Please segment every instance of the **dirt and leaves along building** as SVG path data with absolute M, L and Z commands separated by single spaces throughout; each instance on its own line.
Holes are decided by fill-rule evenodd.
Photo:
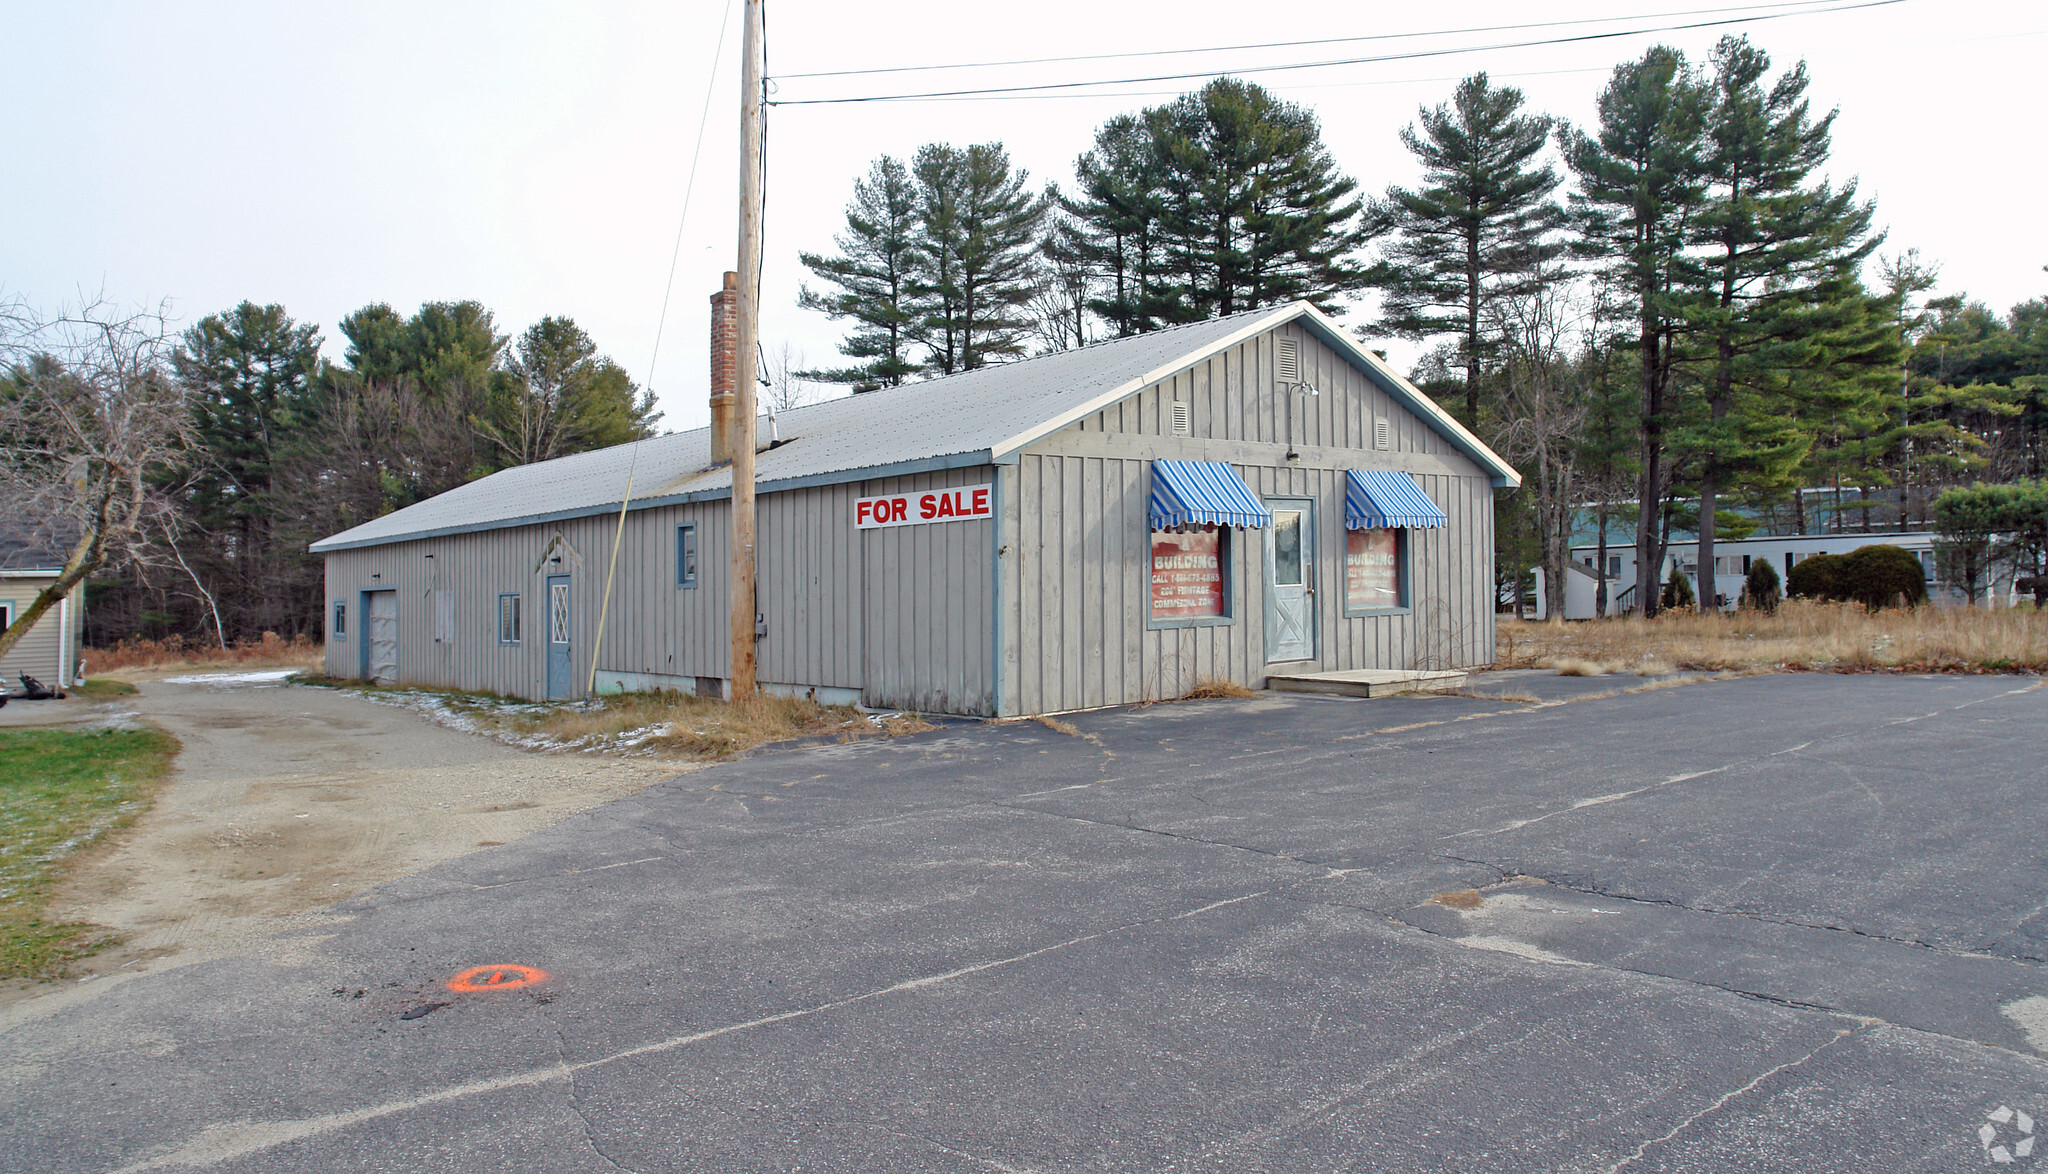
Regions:
M 796 408 L 760 430 L 756 654 L 764 690 L 933 713 L 1016 715 L 1174 698 L 1209 680 L 1263 687 L 1269 672 L 1465 667 L 1493 659 L 1493 490 L 1518 483 L 1513 468 L 1314 307 L 1295 302 Z M 733 442 L 710 427 L 509 469 L 323 539 L 330 624 L 325 665 L 330 675 L 544 698 L 656 689 L 722 694 L 729 688 L 730 465 L 713 458 Z M 714 399 L 737 367 L 714 354 Z

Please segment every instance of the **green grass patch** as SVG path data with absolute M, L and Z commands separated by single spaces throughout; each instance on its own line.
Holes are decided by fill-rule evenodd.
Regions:
M 26 730 L 0 731 L 0 978 L 40 978 L 58 975 L 72 961 L 87 956 L 111 941 L 98 927 L 75 923 L 50 923 L 42 917 L 61 872 L 73 858 L 146 810 L 178 747 L 176 739 L 156 730 Z
M 96 700 L 139 694 L 139 689 L 134 685 L 124 681 L 103 677 L 101 678 L 87 678 L 84 683 L 69 690 L 71 695 L 79 698 Z

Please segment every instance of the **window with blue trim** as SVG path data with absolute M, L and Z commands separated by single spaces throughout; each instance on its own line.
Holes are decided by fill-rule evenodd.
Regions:
M 1345 574 L 1345 615 L 1352 616 L 1401 613 L 1409 608 L 1409 530 L 1397 527 L 1349 528 L 1346 533 Z
M 1149 532 L 1149 571 L 1150 575 L 1149 622 L 1154 627 L 1227 623 L 1231 621 L 1230 528 L 1215 526 L 1200 526 Z
M 331 627 L 331 637 L 337 637 L 346 636 L 346 604 L 341 601 L 336 601 L 333 605 L 333 619 Z
M 522 595 L 515 593 L 498 595 L 498 642 L 502 645 L 515 645 L 521 643 L 522 606 Z
M 678 526 L 676 552 L 677 564 L 677 587 L 682 588 L 694 588 L 698 582 L 697 525 L 693 523 Z

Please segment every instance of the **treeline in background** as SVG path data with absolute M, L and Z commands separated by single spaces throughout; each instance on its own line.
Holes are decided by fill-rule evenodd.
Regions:
M 1701 63 L 1662 46 L 1616 68 L 1599 96 L 1597 123 L 1580 128 L 1528 108 L 1521 92 L 1476 74 L 1399 132 L 1420 170 L 1420 182 L 1369 194 L 1335 165 L 1312 112 L 1235 78 L 1101 124 L 1068 183 L 1035 188 L 998 143 L 924 146 L 905 161 L 884 155 L 856 183 L 834 251 L 802 254 L 814 279 L 800 303 L 850 322 L 844 366 L 805 373 L 862 391 L 1302 298 L 1333 312 L 1358 302 L 1377 313 L 1357 331 L 1364 341 L 1417 340 L 1428 348 L 1411 377 L 1524 472 L 1524 488 L 1500 498 L 1497 559 L 1503 600 L 1522 600 L 1529 567 L 1540 567 L 1557 599 L 1570 547 L 1590 533 L 1649 552 L 1627 605 L 1655 611 L 1661 555 L 1674 533 L 1702 538 L 1701 565 L 1713 567 L 1712 542 L 1768 528 L 1778 533 L 1935 526 L 1940 495 L 1956 487 L 2040 478 L 2048 410 L 2048 303 L 2034 298 L 2004 313 L 1938 289 L 1938 267 L 1908 247 L 1889 252 L 1873 203 L 1829 173 L 1833 112 L 1812 109 L 1804 65 L 1779 70 L 1746 38 L 1728 37 Z M 2006 538 L 1993 543 L 2015 567 L 2039 569 L 2048 550 Z
M 2042 469 L 2048 424 L 2048 301 L 2036 298 L 2002 312 L 1940 287 L 1938 265 L 1886 240 L 1873 203 L 1830 172 L 1833 112 L 1812 109 L 1804 66 L 1778 69 L 1745 38 L 1729 37 L 1702 63 L 1662 46 L 1615 67 L 1583 128 L 1530 109 L 1520 91 L 1475 74 L 1398 132 L 1420 173 L 1414 183 L 1370 193 L 1337 166 L 1313 112 L 1232 77 L 1099 125 L 1066 184 L 1035 186 L 999 144 L 928 144 L 904 159 L 883 155 L 857 180 L 833 249 L 800 254 L 810 274 L 799 303 L 848 324 L 841 365 L 809 371 L 788 346 L 765 360 L 771 401 L 788 408 L 824 384 L 865 391 L 1295 300 L 1364 318 L 1362 340 L 1420 342 L 1412 379 L 1523 471 L 1524 487 L 1498 499 L 1500 597 L 1519 606 L 1533 566 L 1557 600 L 1573 543 L 1635 542 L 1642 579 L 1600 602 L 1655 611 L 1665 544 L 1698 533 L 1700 566 L 1713 567 L 1712 542 L 1757 530 L 1940 528 L 1950 581 L 1974 585 L 1998 568 L 2048 584 Z M 217 642 L 320 635 L 322 570 L 308 543 L 499 469 L 645 437 L 658 423 L 651 398 L 568 317 L 545 318 L 512 337 L 476 302 L 445 302 L 405 314 L 379 303 L 341 320 L 342 362 L 321 360 L 321 335 L 279 306 L 245 303 L 172 332 L 161 313 L 121 316 L 95 306 L 49 321 L 0 305 L 0 544 L 71 551 L 87 590 L 90 644 L 166 637 Z
M 152 475 L 167 511 L 119 573 L 88 582 L 87 643 L 98 647 L 170 636 L 211 643 L 321 635 L 323 568 L 308 543 L 501 469 L 648 436 L 658 419 L 652 399 L 568 317 L 546 317 L 512 338 L 500 331 L 490 310 L 468 301 L 424 304 L 409 317 L 382 303 L 365 307 L 340 321 L 346 347 L 340 364 L 322 360 L 318 329 L 293 320 L 282 306 L 245 304 L 201 319 L 163 347 L 160 377 L 173 385 L 190 412 L 190 427 Z

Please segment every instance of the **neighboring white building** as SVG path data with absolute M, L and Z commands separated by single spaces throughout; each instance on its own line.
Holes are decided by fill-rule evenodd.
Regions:
M 1592 618 L 1596 612 L 1597 595 L 1599 576 L 1591 565 L 1593 560 L 1589 558 L 1583 562 L 1571 561 L 1566 564 L 1566 594 L 1564 618 L 1573 619 Z M 1535 574 L 1535 619 L 1549 618 L 1549 607 L 1543 575 L 1539 567 Z M 1613 614 L 1617 610 L 1611 602 L 1622 588 L 1622 583 L 1610 581 L 1608 585 L 1609 613 Z
M 1725 611 L 1737 607 L 1747 574 L 1756 559 L 1769 559 L 1783 584 L 1795 564 L 1816 554 L 1843 554 L 1867 545 L 1886 544 L 1902 547 L 1920 560 L 1928 581 L 1930 601 L 1953 606 L 1968 603 L 1962 589 L 1940 579 L 1933 547 L 1937 534 L 1929 531 L 1882 534 L 1846 534 L 1757 537 L 1715 542 L 1714 589 Z M 1621 614 L 1635 609 L 1636 561 L 1634 544 L 1607 545 L 1608 615 Z M 1570 560 L 1586 573 L 1572 577 L 1563 615 L 1568 619 L 1593 619 L 1597 567 L 1598 545 L 1574 546 Z M 1657 575 L 1661 584 L 1674 564 L 1692 581 L 1696 595 L 1703 591 L 1696 542 L 1673 542 L 1668 547 Z M 1987 583 L 1986 600 L 2007 606 L 2017 601 L 2009 574 Z M 1547 616 L 1541 574 L 1537 576 L 1538 613 Z

